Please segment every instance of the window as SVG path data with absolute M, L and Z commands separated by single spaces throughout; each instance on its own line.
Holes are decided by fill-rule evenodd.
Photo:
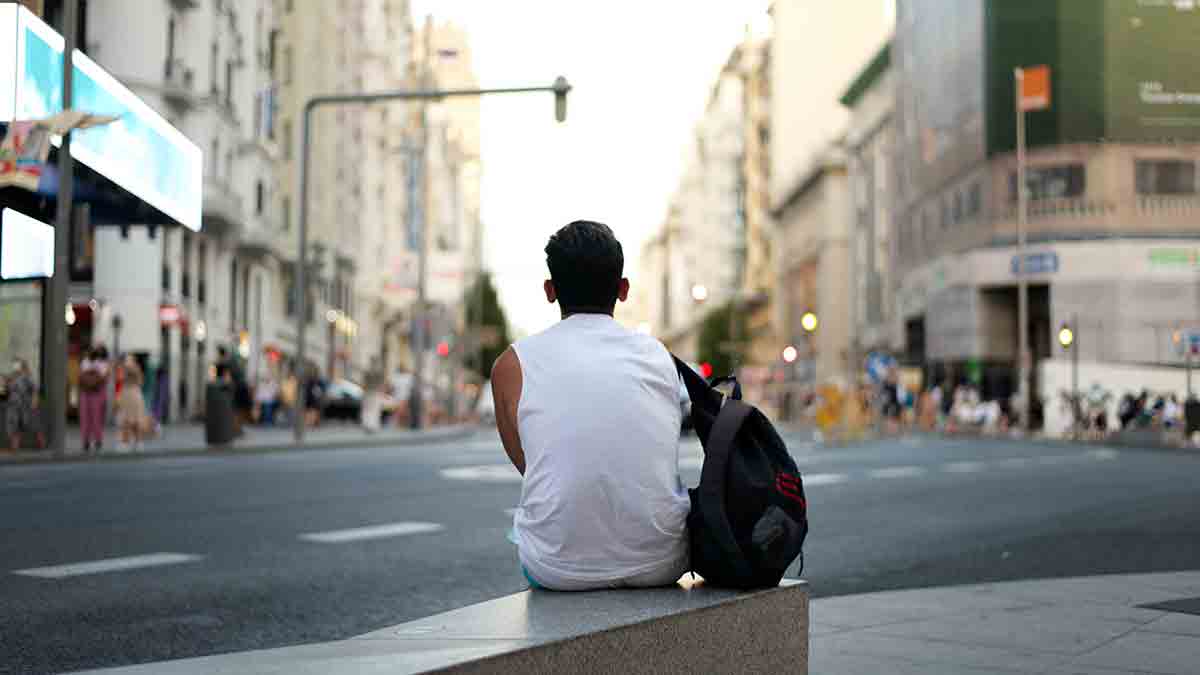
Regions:
M 1047 167 L 1032 167 L 1026 171 L 1026 182 L 1029 200 L 1059 199 L 1079 197 L 1085 193 L 1085 170 L 1083 164 L 1073 164 Z M 1014 203 L 1018 201 L 1016 172 L 1010 173 L 1010 201 Z
M 285 289 L 285 316 L 291 318 L 296 316 L 298 300 L 294 266 L 289 264 L 284 270 L 283 277 L 283 282 Z
M 1196 170 L 1196 162 L 1181 160 L 1137 160 L 1136 165 L 1136 185 L 1137 193 L 1143 195 L 1184 195 L 1197 193 Z
M 287 84 L 292 82 L 293 74 L 293 54 L 291 46 L 288 46 L 283 49 L 282 60 L 282 72 L 281 77 L 283 82 Z
M 219 158 L 220 154 L 219 149 L 219 139 L 213 138 L 211 145 L 211 151 L 210 160 L 211 164 L 210 169 L 210 173 L 214 179 L 219 177 Z
M 225 103 L 227 107 L 232 107 L 234 64 L 232 60 L 226 60 L 225 79 Z
M 197 243 L 197 257 L 198 261 L 197 270 L 198 283 L 197 292 L 197 301 L 201 304 L 206 303 L 207 251 L 206 243 L 202 240 Z
M 258 180 L 256 184 L 255 197 L 255 212 L 257 215 L 261 215 L 264 209 L 265 195 L 265 186 L 262 180 Z
M 173 16 L 168 19 L 166 46 L 166 55 L 165 74 L 168 79 L 172 77 L 173 73 L 175 57 L 174 56 L 176 37 L 176 22 Z
M 966 216 L 969 218 L 979 215 L 982 209 L 982 188 L 980 182 L 974 182 L 970 187 L 968 193 L 966 209 Z
M 275 68 L 277 63 L 278 43 L 280 32 L 278 29 L 272 29 L 269 34 L 268 40 L 267 67 L 272 76 L 276 76 Z
M 219 62 L 218 45 L 215 41 L 211 44 L 210 55 L 210 88 L 212 93 L 216 94 L 218 91 L 218 74 Z
M 281 125 L 282 135 L 282 155 L 284 160 L 290 160 L 292 157 L 292 125 L 290 120 L 284 120 Z
M 181 284 L 181 294 L 184 299 L 189 298 L 191 293 L 190 275 L 191 265 L 191 242 L 192 236 L 185 231 L 182 235 L 181 247 L 182 251 Z
M 237 325 L 238 292 L 237 294 L 239 274 L 238 265 L 236 258 L 230 262 L 229 310 L 230 312 L 230 325 L 236 329 Z
M 291 203 L 289 197 L 285 197 L 282 199 L 281 210 L 281 222 L 283 231 L 288 233 L 291 229 Z

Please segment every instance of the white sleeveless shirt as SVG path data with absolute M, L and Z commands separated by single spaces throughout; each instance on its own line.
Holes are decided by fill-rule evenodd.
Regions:
M 526 463 L 520 504 L 514 515 L 514 527 L 520 560 L 534 580 L 548 587 L 563 590 L 620 585 L 632 579 L 678 574 L 687 563 L 686 517 L 691 506 L 678 474 L 680 422 L 679 377 L 667 349 L 656 339 L 627 330 L 607 315 L 576 313 L 543 332 L 514 343 L 524 379 L 518 407 L 518 429 Z

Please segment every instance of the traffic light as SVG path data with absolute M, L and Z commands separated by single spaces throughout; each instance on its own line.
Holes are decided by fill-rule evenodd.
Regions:
M 712 377 L 713 373 L 713 366 L 708 362 L 704 362 L 700 364 L 700 373 L 705 379 Z
M 447 357 L 450 352 L 450 347 L 449 343 L 445 341 L 440 341 L 437 345 L 436 349 L 437 353 L 440 357 Z

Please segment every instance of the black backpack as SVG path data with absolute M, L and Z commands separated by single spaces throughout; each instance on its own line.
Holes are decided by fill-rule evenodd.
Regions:
M 689 490 L 691 510 L 687 520 L 690 540 L 691 569 L 713 585 L 741 589 L 776 587 L 792 562 L 799 558 L 803 567 L 802 546 L 808 531 L 807 506 L 801 476 L 782 439 L 764 414 L 741 400 L 741 387 L 732 376 L 710 383 L 677 358 L 675 362 L 691 400 L 692 423 L 704 449 L 705 457 L 699 487 Z M 731 380 L 735 385 L 728 399 L 714 387 Z

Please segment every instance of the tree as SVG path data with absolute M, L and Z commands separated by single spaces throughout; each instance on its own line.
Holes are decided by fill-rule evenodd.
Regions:
M 467 365 L 485 380 L 489 378 L 492 365 L 499 356 L 510 345 L 510 336 L 506 317 L 490 275 L 484 272 L 468 290 L 464 301 L 468 335 L 467 345 L 475 350 Z
M 701 326 L 698 341 L 698 354 L 701 361 L 710 363 L 716 376 L 732 375 L 736 365 L 742 362 L 741 354 L 746 334 L 746 318 L 744 313 L 734 314 L 732 303 L 727 303 L 711 311 L 705 318 Z

